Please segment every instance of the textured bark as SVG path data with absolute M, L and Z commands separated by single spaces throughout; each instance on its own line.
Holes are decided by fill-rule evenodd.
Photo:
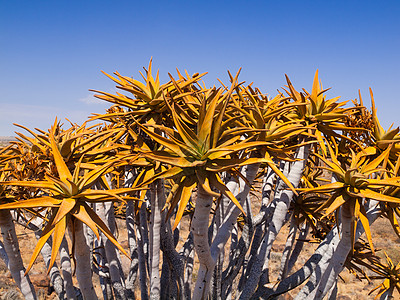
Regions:
M 278 277 L 278 281 L 281 281 L 282 278 L 286 277 L 287 272 L 288 268 L 289 258 L 292 252 L 294 244 L 297 231 L 297 227 L 296 220 L 292 215 L 290 226 L 290 227 L 284 251 L 283 250 L 281 261 L 280 272 Z
M 126 222 L 128 237 L 128 241 L 130 252 L 131 263 L 128 275 L 126 279 L 125 283 L 127 294 L 128 299 L 134 299 L 135 297 L 134 293 L 135 285 L 136 280 L 137 280 L 139 264 L 138 253 L 138 249 L 136 241 L 135 222 L 134 216 L 135 214 L 134 209 L 134 205 L 133 201 L 128 201 L 126 211 Z
M 312 285 L 307 284 L 296 297 L 298 299 L 322 299 L 330 290 L 337 279 L 337 277 L 342 270 L 344 263 L 343 258 L 346 259 L 348 254 L 351 249 L 351 243 L 347 243 L 348 237 L 349 225 L 348 224 L 349 214 L 345 207 L 343 210 L 341 220 L 342 220 L 344 229 L 342 230 L 341 239 L 337 246 L 338 247 L 333 247 L 334 254 L 330 256 L 328 251 L 326 252 L 329 264 L 325 264 L 324 267 L 313 274 L 316 279 Z M 369 201 L 368 206 L 367 217 L 371 225 L 376 220 L 381 213 L 379 206 L 377 205 L 378 201 Z M 359 223 L 356 230 L 355 241 L 364 233 L 364 229 L 360 223 Z
M 190 300 L 191 298 L 192 281 L 192 277 L 194 265 L 194 258 L 195 254 L 194 247 L 193 247 L 190 252 L 188 256 L 186 262 L 185 273 L 185 277 L 184 288 L 185 286 L 184 293 L 184 299 Z
M 0 241 L 0 256 L 2 259 L 4 263 L 7 267 L 8 269 L 9 267 L 9 261 L 8 256 L 5 250 L 4 244 Z
M 256 293 L 251 297 L 254 299 L 262 298 L 260 299 L 272 299 L 272 298 L 285 293 L 297 287 L 306 281 L 310 277 L 325 253 L 329 248 L 331 243 L 337 243 L 339 239 L 338 233 L 335 226 L 334 228 L 326 237 L 324 241 L 320 243 L 320 244 L 314 253 L 307 261 L 302 268 L 298 270 L 294 273 L 285 279 L 280 282 L 276 287 L 272 289 L 265 286 L 259 286 Z
M 334 252 L 332 257 L 329 262 L 328 268 L 323 272 L 318 285 L 305 299 L 321 299 L 328 293 L 330 289 L 335 283 L 337 279 L 337 275 L 340 273 L 343 268 L 345 261 L 351 248 L 351 225 L 352 217 L 347 202 L 343 206 L 341 217 L 342 225 L 341 235 L 341 239 L 337 247 Z
M 67 241 L 65 237 L 64 237 L 61 243 L 59 251 L 61 268 L 64 282 L 64 287 L 66 294 L 67 299 L 70 300 L 75 300 L 77 299 L 75 290 L 72 279 L 72 270 L 71 266 L 70 255 Z
M 143 203 L 139 211 L 136 215 L 136 225 L 137 239 L 138 249 L 139 271 L 139 280 L 141 296 L 141 300 L 147 300 L 149 296 L 148 294 L 147 279 L 147 271 L 146 260 L 147 262 L 145 251 L 146 250 L 145 235 L 147 232 L 147 222 L 146 209 L 146 205 L 147 204 Z
M 337 279 L 335 283 L 329 292 L 328 299 L 329 300 L 336 300 L 337 298 L 338 289 L 337 284 Z
M 265 242 L 266 232 L 268 233 L 268 229 L 275 215 L 275 211 L 280 199 L 280 193 L 284 186 L 283 181 L 277 178 L 273 194 L 270 189 L 271 185 L 267 184 L 268 180 L 264 181 L 263 188 L 262 206 L 259 213 L 255 218 L 254 224 L 256 224 L 255 232 L 251 247 L 247 265 L 240 280 L 239 287 L 240 294 L 246 287 L 246 282 L 251 275 L 252 270 L 258 273 L 256 274 L 261 274 L 262 265 L 266 255 L 266 246 Z M 281 162 L 280 168 L 284 175 L 288 177 L 289 167 L 289 163 Z M 252 281 L 256 281 L 258 280 L 254 274 L 253 275 Z M 252 268 L 255 263 L 257 270 Z M 265 253 L 264 255 L 260 254 L 261 249 L 261 253 Z M 269 199 L 273 196 L 272 200 Z M 265 186 L 266 190 L 263 190 Z M 258 278 L 261 275 L 257 275 Z
M 109 271 L 109 265 L 107 259 L 103 241 L 102 239 L 98 240 L 95 240 L 96 254 L 96 259 L 99 265 L 97 269 L 95 269 L 95 265 L 92 265 L 94 269 L 94 271 L 98 274 L 104 300 L 113 300 L 114 298 L 113 293 L 112 284 Z
M 216 258 L 216 262 L 211 282 L 211 290 L 209 298 L 216 300 L 221 300 L 221 287 L 222 267 L 224 255 L 224 251 L 220 251 L 220 255 Z M 212 235 L 212 239 L 214 240 L 220 226 L 226 213 L 226 209 L 230 205 L 228 199 L 221 199 L 219 206 L 216 211 L 211 225 L 213 229 Z
M 241 211 L 239 209 L 233 202 L 229 201 L 223 221 L 221 225 L 218 230 L 218 232 L 212 243 L 211 248 L 211 254 L 214 260 L 216 261 L 230 236 L 231 236 L 232 230 Z M 241 191 L 234 196 L 243 207 L 246 200 L 251 188 L 241 177 L 239 180 L 239 189 Z M 256 175 L 259 168 L 259 164 L 253 164 L 244 167 L 244 175 L 249 182 L 252 183 Z
M 25 270 L 20 252 L 18 241 L 15 230 L 14 224 L 9 210 L 0 210 L 0 227 L 3 240 L 4 249 L 7 254 L 8 260 L 8 264 L 7 266 L 14 280 L 19 288 L 26 299 L 37 299 L 35 291 L 33 286 L 29 278 L 29 275 L 24 276 Z
M 180 257 L 182 257 L 182 259 L 185 265 L 184 272 L 184 298 L 182 299 L 186 299 L 190 300 L 191 298 L 192 282 L 192 277 L 194 262 L 194 257 L 195 253 L 194 248 L 193 234 L 191 233 L 190 233 L 185 243 L 181 249 L 179 253 Z
M 243 207 L 246 213 L 245 222 L 240 239 L 237 246 L 232 247 L 231 249 L 228 267 L 224 271 L 222 275 L 222 296 L 226 298 L 231 297 L 233 283 L 240 270 L 243 266 L 246 254 L 251 242 L 254 230 L 253 228 L 251 214 L 251 205 L 250 200 L 248 197 L 245 204 Z
M 125 292 L 125 280 L 124 275 L 122 270 L 121 259 L 119 255 L 119 252 L 115 245 L 102 233 L 100 235 L 104 246 L 106 257 L 108 264 L 110 277 L 114 293 L 114 297 L 119 300 L 123 300 L 127 299 Z M 108 202 L 104 203 L 96 203 L 96 211 L 99 216 L 109 228 L 111 232 L 115 235 L 116 229 L 115 225 L 114 210 L 112 202 Z
M 293 192 L 283 188 L 287 188 L 281 180 L 278 186 L 274 201 L 276 202 L 276 207 L 270 224 L 269 225 L 260 247 L 258 250 L 257 255 L 253 264 L 250 269 L 247 270 L 249 275 L 241 293 L 240 294 L 239 299 L 249 299 L 255 291 L 258 285 L 262 286 L 268 282 L 268 260 L 273 243 L 275 240 L 277 235 L 287 219 L 286 218 L 290 202 L 293 196 Z M 299 148 L 297 153 L 296 158 L 301 159 L 292 163 L 290 170 L 287 177 L 294 187 L 298 186 L 303 171 L 308 157 L 309 149 L 309 145 L 306 145 Z
M 281 280 L 285 279 L 287 276 L 291 271 L 297 261 L 300 254 L 302 250 L 304 245 L 304 241 L 305 241 L 309 232 L 310 225 L 309 223 L 305 223 L 300 230 L 300 232 L 297 240 L 293 250 L 290 256 L 287 268 L 285 273 L 282 274 Z
M 165 255 L 164 253 L 163 255 L 163 259 L 161 275 L 160 281 L 161 289 L 161 300 L 164 300 L 168 299 L 172 296 L 171 292 L 172 288 L 172 275 L 170 269 L 169 264 Z
M 199 268 L 195 287 L 192 299 L 196 300 L 203 299 L 207 299 L 210 288 L 210 284 L 215 264 L 216 263 L 211 254 L 208 235 L 209 217 L 213 199 L 213 197 L 206 193 L 200 185 L 197 192 L 197 199 L 191 226 L 191 232 L 193 233 L 195 250 L 199 260 Z
M 150 270 L 150 299 L 160 299 L 161 294 L 160 275 L 159 271 L 160 263 L 160 247 L 161 221 L 161 210 L 163 207 L 164 203 L 162 203 L 163 197 L 159 194 L 157 192 L 158 185 L 161 185 L 161 180 L 157 180 L 150 185 L 150 201 L 151 211 L 149 229 L 149 243 L 149 248 Z
M 170 222 L 168 219 L 166 222 L 162 222 L 161 233 L 161 249 L 162 247 L 164 261 L 166 261 L 165 268 L 168 268 L 169 286 L 169 293 L 173 299 L 174 298 L 185 299 L 185 292 L 184 271 L 184 261 L 185 257 L 179 254 L 175 249 L 175 244 Z M 161 214 L 163 215 L 162 219 L 164 220 L 165 216 L 165 211 Z M 161 187 L 157 192 L 162 192 Z M 190 290 L 188 292 L 190 295 Z M 190 248 L 193 249 L 193 246 Z
M 92 273 L 90 261 L 90 250 L 88 246 L 84 231 L 83 223 L 75 218 L 74 224 L 75 248 L 74 246 L 75 251 L 74 255 L 76 260 L 76 274 L 79 285 L 82 295 L 85 300 L 92 300 L 98 299 L 93 286 L 92 279 Z

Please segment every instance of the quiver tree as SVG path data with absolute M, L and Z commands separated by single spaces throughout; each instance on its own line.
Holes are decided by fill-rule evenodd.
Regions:
M 305 88 L 299 93 L 288 78 L 286 87 L 274 97 L 269 97 L 251 84 L 247 86 L 229 73 L 230 83 L 208 89 L 199 81 L 204 74 L 169 76 L 169 81 L 161 85 L 158 73 L 153 78 L 151 61 L 143 76 L 144 83 L 117 73 L 109 78 L 115 81 L 120 92 L 115 94 L 97 91 L 95 96 L 112 104 L 105 114 L 96 114 L 90 119 L 107 121 L 102 125 L 73 125 L 65 130 L 56 122 L 49 131 L 26 129 L 32 137 L 19 133 L 19 141 L 0 152 L 0 162 L 4 176 L 0 185 L 8 203 L 0 204 L 1 209 L 17 209 L 21 215 L 38 220 L 43 232 L 34 251 L 28 270 L 45 245 L 49 245 L 48 268 L 57 269 L 56 260 L 58 251 L 64 263 L 70 251 L 64 233 L 71 232 L 78 279 L 84 299 L 93 299 L 97 297 L 92 288 L 92 271 L 99 275 L 104 299 L 130 299 L 140 294 L 141 299 L 231 299 L 270 298 L 304 284 L 297 298 L 323 298 L 328 292 L 333 298 L 339 272 L 346 266 L 360 235 L 365 231 L 371 253 L 374 249 L 369 227 L 380 214 L 387 216 L 398 234 L 399 159 L 398 144 L 398 129 L 384 131 L 377 120 L 375 104 L 371 114 L 363 106 L 362 99 L 349 107 L 337 97 L 328 100 L 316 73 L 310 94 Z M 273 283 L 270 260 L 277 235 L 286 223 L 291 224 L 277 280 Z M 315 252 L 299 270 L 296 265 L 304 244 L 309 238 L 320 244 Z M 125 219 L 129 251 L 117 241 L 115 217 Z M 131 258 L 129 272 L 123 272 L 122 259 L 118 250 Z M 350 266 L 354 271 L 362 260 L 353 259 Z M 76 299 L 70 289 L 66 298 Z M 366 122 L 357 121 L 361 115 Z M 199 264 L 193 263 L 196 254 Z M 387 293 L 381 289 L 379 295 Z

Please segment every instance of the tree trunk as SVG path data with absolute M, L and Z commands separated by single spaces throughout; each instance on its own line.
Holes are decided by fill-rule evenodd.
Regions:
M 65 237 L 64 237 L 61 243 L 59 251 L 61 268 L 64 282 L 64 287 L 66 294 L 67 299 L 70 300 L 76 300 L 76 294 L 72 279 L 72 270 L 71 266 L 70 255 L 67 241 Z
M 150 299 L 153 300 L 160 299 L 161 294 L 160 293 L 161 289 L 160 280 L 160 274 L 159 270 L 160 266 L 160 245 L 161 223 L 161 210 L 163 207 L 164 203 L 162 203 L 163 198 L 157 191 L 158 186 L 162 184 L 161 180 L 157 180 L 150 185 L 150 205 L 151 211 L 149 228 L 150 238 L 149 250 L 150 268 Z
M 210 211 L 213 203 L 213 197 L 210 196 L 199 184 L 197 193 L 197 197 L 191 228 L 191 232 L 193 233 L 195 250 L 198 257 L 200 266 L 199 267 L 197 279 L 192 299 L 195 300 L 203 300 L 207 299 L 210 288 L 210 283 L 214 268 L 216 262 L 211 255 L 209 243 L 208 232 Z
M 93 286 L 92 279 L 92 271 L 90 261 L 90 252 L 84 232 L 84 227 L 82 222 L 76 219 L 75 218 L 74 223 L 73 233 L 75 237 L 75 253 L 74 253 L 76 261 L 76 274 L 80 289 L 83 296 L 84 300 L 94 300 L 98 299 Z
M 109 268 L 109 272 L 114 293 L 115 298 L 118 300 L 123 300 L 127 299 L 125 293 L 125 279 L 122 270 L 121 259 L 118 250 L 114 244 L 102 233 L 100 233 L 101 239 L 102 239 Z M 110 229 L 111 233 L 115 234 L 115 225 L 114 210 L 112 202 L 108 202 L 104 203 L 96 203 L 96 211 L 99 216 Z
M 300 230 L 300 232 L 297 240 L 293 250 L 290 256 L 287 268 L 285 273 L 282 274 L 281 280 L 285 279 L 289 273 L 290 273 L 298 259 L 299 256 L 303 248 L 304 243 L 309 231 L 310 225 L 309 223 L 305 223 Z
M 134 226 L 135 222 L 134 216 L 135 214 L 134 209 L 134 205 L 133 201 L 128 201 L 126 211 L 126 223 L 128 236 L 128 240 L 130 252 L 131 262 L 128 275 L 125 284 L 127 291 L 127 295 L 129 299 L 134 299 L 135 297 L 134 291 L 135 287 L 135 283 L 137 278 L 139 265 L 138 252 L 136 240 L 136 235 Z
M 281 262 L 280 272 L 278 277 L 278 281 L 281 281 L 282 278 L 286 277 L 287 272 L 288 268 L 289 258 L 292 252 L 294 244 L 297 231 L 297 226 L 295 217 L 292 214 L 289 232 L 286 243 L 285 248 L 282 255 Z
M 139 271 L 139 280 L 141 296 L 141 300 L 147 300 L 149 296 L 148 295 L 147 279 L 146 254 L 146 242 L 145 235 L 147 232 L 147 220 L 146 207 L 146 203 L 143 203 L 139 211 L 136 215 L 136 225 L 137 239 L 138 249 Z
M 35 291 L 33 286 L 30 280 L 28 275 L 24 276 L 25 270 L 20 252 L 19 245 L 15 230 L 14 224 L 9 210 L 0 210 L 0 225 L 4 248 L 7 254 L 9 262 L 7 266 L 14 280 L 19 288 L 26 299 L 37 299 Z

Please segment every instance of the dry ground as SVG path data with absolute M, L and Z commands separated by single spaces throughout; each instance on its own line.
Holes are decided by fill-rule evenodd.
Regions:
M 373 224 L 372 228 L 374 244 L 376 248 L 385 250 L 396 264 L 400 260 L 400 250 L 399 246 L 400 239 L 394 234 L 390 224 L 387 220 L 380 218 Z M 339 280 L 339 295 L 338 299 L 374 299 L 373 295 L 368 296 L 368 292 L 374 287 L 374 284 L 369 284 L 365 281 L 361 282 L 346 270 L 340 274 L 344 281 Z M 30 272 L 30 277 L 35 286 L 39 299 L 58 299 L 49 286 L 49 281 L 43 261 L 40 256 Z M 0 300 L 7 299 L 23 299 L 15 285 L 3 261 L 0 259 Z M 25 265 L 28 264 L 36 241 L 34 236 L 29 230 L 17 225 L 17 233 L 19 237 L 21 251 Z M 280 254 L 284 248 L 285 242 L 285 237 L 288 231 L 288 226 L 284 226 L 273 247 L 274 252 L 271 259 L 272 264 L 271 279 L 273 280 L 278 270 L 280 262 Z M 314 251 L 315 245 L 310 244 L 303 247 L 305 248 L 299 260 L 298 266 L 301 266 Z M 100 286 L 96 275 L 94 275 L 94 282 L 98 295 L 101 295 Z M 122 238 L 123 227 L 124 221 L 118 220 Z M 188 228 L 188 224 L 187 220 L 183 220 L 182 228 Z M 120 239 L 121 243 L 127 245 L 123 239 Z M 124 265 L 129 265 L 127 260 Z M 292 298 L 288 295 L 286 295 L 288 299 Z M 380 255 L 384 256 L 382 250 Z M 294 292 L 289 294 L 296 294 Z

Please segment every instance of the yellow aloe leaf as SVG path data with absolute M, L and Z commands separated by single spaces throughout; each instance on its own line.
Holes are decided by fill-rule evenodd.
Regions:
M 72 180 L 74 182 L 78 182 L 79 177 L 81 169 L 82 161 L 84 157 L 84 155 L 82 155 L 78 161 L 75 168 L 73 173 Z
M 67 224 L 67 219 L 68 218 L 64 217 L 63 218 L 56 222 L 54 221 L 51 223 L 55 224 L 54 231 L 54 233 L 52 241 L 52 246 L 51 257 L 49 265 L 48 266 L 47 273 L 48 275 L 54 263 L 61 244 L 64 237 Z
M 313 83 L 311 95 L 312 96 L 316 98 L 319 93 L 320 89 L 320 87 L 318 77 L 318 68 L 315 73 Z M 317 99 L 312 99 L 315 100 Z
M 383 286 L 383 284 L 381 284 L 377 286 L 372 289 L 368 294 L 369 295 L 373 293 L 375 291 Z M 379 298 L 379 296 L 375 296 L 374 299 L 375 300 Z
M 112 76 L 103 71 L 101 71 L 102 73 L 108 77 L 113 81 L 120 85 L 124 85 L 124 81 L 123 80 L 119 80 L 116 78 L 115 78 Z M 115 73 L 115 74 L 122 79 L 123 79 L 122 76 L 121 78 L 118 72 Z
M 92 196 L 107 196 L 112 199 L 117 200 L 124 202 L 126 202 L 124 199 L 115 192 L 117 190 L 85 190 L 75 197 L 88 197 L 88 200 L 92 200 L 89 198 Z M 123 193 L 124 193 L 132 191 L 132 189 L 131 188 L 127 188 L 120 192 Z
M 76 207 L 76 208 L 72 213 L 73 216 L 77 219 L 86 224 L 93 232 L 96 236 L 99 241 L 100 238 L 99 233 L 95 222 L 88 213 L 88 210 L 91 210 L 91 208 L 87 207 L 88 208 L 84 207 L 88 205 L 84 204 Z
M 60 152 L 61 156 L 64 157 L 69 156 L 67 155 L 71 154 L 71 148 L 73 143 L 76 142 L 77 139 L 85 135 L 83 134 L 78 134 L 65 141 L 63 143 L 61 147 Z
M 213 191 L 212 190 L 210 186 L 209 176 L 212 174 L 199 170 L 196 170 L 196 175 L 198 180 L 198 184 L 202 187 L 205 192 L 214 197 L 219 197 L 220 195 L 220 194 Z
M 205 169 L 206 171 L 219 172 L 225 171 L 233 168 L 258 163 L 271 162 L 270 160 L 263 158 L 257 158 L 253 157 L 247 158 L 240 158 L 236 159 L 227 157 L 229 158 L 216 159 L 212 161 L 213 162 L 207 164 Z
M 183 185 L 179 204 L 174 223 L 172 230 L 176 230 L 175 229 L 178 225 L 183 215 L 184 211 L 191 196 L 193 190 L 196 186 L 197 185 L 196 181 L 192 180 L 193 179 L 189 179 L 182 183 L 182 185 Z
M 97 226 L 103 233 L 120 251 L 130 259 L 130 257 L 127 253 L 118 242 L 108 228 L 96 213 L 95 213 L 85 204 L 83 204 L 80 208 L 79 212 L 85 212 L 90 219 L 91 220 L 86 220 L 91 224 L 86 223 L 91 229 L 93 225 Z
M 299 191 L 316 192 L 332 192 L 339 189 L 344 187 L 344 183 L 340 182 L 336 182 L 332 183 L 324 185 L 310 189 L 306 188 L 300 188 L 296 189 Z
M 175 207 L 175 205 L 171 204 L 178 190 L 182 188 L 181 182 L 182 182 L 185 180 L 186 176 L 182 175 L 182 176 L 178 178 L 176 182 L 174 182 L 166 200 L 165 203 L 164 207 L 162 209 L 163 212 L 165 209 L 169 209 L 169 211 L 167 213 L 167 219 L 169 218 L 171 213 L 172 213 L 171 207 Z
M 388 290 L 389 288 L 390 290 L 390 279 L 386 278 L 388 279 L 385 279 L 381 286 L 381 288 L 378 293 L 374 299 L 377 299 L 382 296 L 382 294 Z
M 211 143 L 210 144 L 211 134 L 211 130 L 213 126 L 213 121 L 215 114 L 215 110 L 219 99 L 222 92 L 220 89 L 214 96 L 211 100 L 211 101 L 206 110 L 204 118 L 201 123 L 199 121 L 198 137 L 199 145 L 201 145 L 204 150 L 206 150 L 210 149 Z
M 365 190 L 361 190 L 360 193 L 363 197 L 373 199 L 380 201 L 383 201 L 395 203 L 400 203 L 400 198 L 398 198 L 383 194 L 376 192 L 370 189 L 363 189 Z
M 182 151 L 181 147 L 188 148 L 186 145 L 178 145 L 170 140 L 155 133 L 149 130 L 140 124 L 138 122 L 137 125 L 139 125 L 141 129 L 157 142 L 161 145 L 165 146 L 166 147 L 175 153 L 179 156 L 184 157 L 185 155 Z
M 72 210 L 76 203 L 76 200 L 71 198 L 64 198 L 63 200 L 62 198 L 61 204 L 54 219 L 53 224 L 57 224 L 62 219 Z
M 64 160 L 59 151 L 52 132 L 50 132 L 49 137 L 51 145 L 51 147 L 55 163 L 61 180 L 65 182 L 68 179 L 72 180 L 72 176 L 69 170 L 64 161 Z
M 166 103 L 169 107 L 171 111 L 175 126 L 180 136 L 187 145 L 191 145 L 194 149 L 198 147 L 198 143 L 196 135 L 193 132 L 185 123 L 186 122 L 182 122 L 180 117 L 177 113 L 175 108 L 175 104 L 173 108 L 169 105 L 168 101 L 165 101 Z
M 326 157 L 327 155 L 327 151 L 324 140 L 323 139 L 320 131 L 318 129 L 315 133 L 315 135 L 320 146 L 322 150 L 324 156 Z
M 40 139 L 40 141 L 46 145 L 46 146 L 50 147 L 50 143 L 45 139 L 40 138 L 37 134 L 28 128 L 24 126 L 14 123 L 12 124 L 18 127 L 22 128 L 27 131 L 35 137 L 35 138 Z M 38 145 L 40 144 L 35 143 L 35 141 L 31 144 L 34 144 L 41 148 L 42 149 L 46 149 L 40 146 Z
M 142 153 L 143 156 L 149 159 L 151 159 L 171 165 L 183 168 L 192 167 L 204 165 L 207 161 L 192 161 L 192 162 L 186 159 L 186 157 L 181 157 L 173 156 L 169 153 L 165 151 L 152 151 L 154 152 L 150 152 Z
M 24 275 L 26 276 L 33 265 L 36 259 L 44 245 L 54 231 L 56 227 L 49 222 L 44 229 L 41 236 L 36 245 L 32 255 L 28 266 L 26 270 Z
M 333 212 L 335 211 L 342 205 L 346 202 L 343 196 L 339 195 L 333 202 L 326 211 L 324 215 L 324 216 L 328 216 L 329 215 Z
M 369 186 L 379 187 L 390 186 L 400 187 L 400 177 L 394 177 L 390 178 L 387 178 L 383 180 L 381 179 L 368 179 Z
M 16 186 L 27 187 L 38 188 L 47 189 L 53 191 L 60 191 L 55 187 L 54 183 L 53 183 L 46 181 L 3 181 L 1 182 L 0 183 L 2 185 Z
M 272 160 L 267 160 L 266 162 L 271 169 L 276 173 L 289 188 L 293 191 L 295 195 L 299 195 L 298 194 L 295 188 L 291 183 L 281 171 L 275 164 Z
M 10 203 L 0 205 L 0 209 L 21 209 L 28 208 L 47 207 L 58 207 L 60 204 L 62 200 L 52 198 L 52 197 L 47 196 L 43 196 L 43 197 L 28 199 Z
M 380 140 L 382 136 L 383 136 L 385 132 L 381 125 L 380 124 L 377 115 L 377 110 L 375 106 L 375 103 L 372 90 L 373 89 L 369 88 L 372 106 L 372 116 L 375 127 L 374 130 L 374 134 L 377 139 Z
M 321 113 L 323 114 L 319 114 L 315 115 L 315 118 L 319 121 L 338 121 L 341 119 L 346 118 L 346 114 L 338 113 Z M 340 128 L 342 128 L 341 125 Z
M 225 100 L 224 101 L 223 106 L 220 110 L 214 123 L 213 129 L 211 133 L 212 135 L 212 139 L 211 143 L 210 148 L 213 148 L 217 146 L 217 143 L 220 136 L 222 127 L 221 127 L 223 119 L 224 118 L 226 109 L 230 99 L 233 91 L 237 86 L 238 77 L 240 73 L 240 68 L 236 75 L 232 80 L 231 87 L 227 94 L 224 95 Z
M 241 205 L 233 194 L 226 186 L 221 179 L 218 174 L 212 174 L 210 177 L 211 180 L 210 180 L 214 187 L 218 189 L 223 194 L 231 200 L 241 211 L 245 216 L 246 214 Z
M 89 187 L 100 177 L 112 166 L 113 162 L 110 162 L 101 167 L 96 168 L 83 176 L 78 182 L 77 185 L 79 190 Z
M 137 177 L 134 183 L 133 182 L 133 186 L 140 186 L 140 182 L 145 182 L 154 176 L 154 172 L 155 172 L 153 168 L 149 169 L 144 169 Z M 146 192 L 147 190 L 143 188 L 144 189 L 139 192 L 140 194 L 139 200 L 140 199 L 142 202 L 145 198 Z
M 398 236 L 400 239 L 400 227 L 395 214 L 394 214 L 392 209 L 388 209 L 387 214 L 387 216 L 395 232 Z
M 354 254 L 355 237 L 356 233 L 356 229 L 360 214 L 360 201 L 357 199 L 351 199 L 349 205 L 352 218 L 351 225 L 351 239 L 352 251 Z
M 365 173 L 375 170 L 389 154 L 391 149 L 391 147 L 388 147 L 385 151 L 380 154 L 377 158 L 370 162 L 361 169 L 362 172 Z
M 171 178 L 176 176 L 182 173 L 183 171 L 181 167 L 172 167 L 172 168 L 162 171 L 154 175 L 150 176 L 146 176 L 147 179 L 145 179 L 139 183 L 139 182 L 133 184 L 132 186 L 144 186 L 149 184 L 153 182 L 157 179 L 164 178 Z
M 46 174 L 46 178 L 54 183 L 54 185 L 58 192 L 58 193 L 55 194 L 60 194 L 65 196 L 67 197 L 73 194 L 73 191 L 76 190 L 76 185 L 72 186 L 71 181 L 68 181 L 67 179 L 67 183 L 66 183 L 55 177 L 48 174 Z
M 202 160 L 206 159 L 213 160 L 233 153 L 238 152 L 242 150 L 254 148 L 268 145 L 268 143 L 260 141 L 251 142 L 245 141 L 244 141 L 237 144 L 231 145 L 226 146 L 222 148 L 218 147 L 219 148 L 210 149 L 202 158 Z

